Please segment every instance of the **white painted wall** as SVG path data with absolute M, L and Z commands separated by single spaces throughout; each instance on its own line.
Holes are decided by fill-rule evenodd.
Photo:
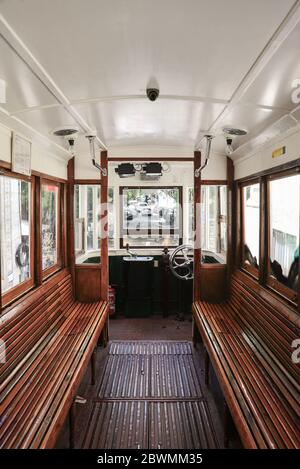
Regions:
M 243 178 L 264 170 L 278 166 L 299 158 L 300 158 L 300 128 L 284 136 L 276 138 L 270 143 L 265 145 L 257 152 L 237 160 L 234 162 L 235 172 L 235 179 Z M 283 146 L 286 146 L 286 154 L 277 158 L 272 158 L 272 152 L 278 148 Z
M 32 143 L 32 170 L 41 172 L 51 176 L 67 179 L 67 160 L 54 152 L 50 151 L 47 147 L 38 142 L 33 140 Z M 11 155 L 12 129 L 0 124 L 0 160 L 11 162 Z M 30 138 L 29 134 L 23 136 Z

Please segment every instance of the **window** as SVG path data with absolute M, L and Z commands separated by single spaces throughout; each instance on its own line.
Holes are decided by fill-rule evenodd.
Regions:
M 258 277 L 259 259 L 259 241 L 260 219 L 260 189 L 259 182 L 242 186 L 242 264 L 243 267 L 254 275 Z
M 188 195 L 187 193 L 188 199 L 188 244 L 193 245 L 194 245 L 194 188 L 188 188 Z
M 300 209 L 299 205 L 300 195 L 300 174 L 294 174 L 274 179 L 270 178 L 269 185 L 270 215 L 269 220 L 269 257 L 270 261 L 269 266 L 269 285 L 286 295 L 292 299 L 296 298 L 294 292 L 298 292 L 299 277 L 298 273 L 299 261 L 299 221 Z
M 0 216 L 1 238 L 1 289 L 3 296 L 3 304 L 7 303 L 14 297 L 26 290 L 33 284 L 33 264 L 32 260 L 33 248 L 32 213 L 32 183 L 26 180 L 19 178 L 4 176 L 0 176 Z
M 127 243 L 132 247 L 160 247 L 164 246 L 175 247 L 182 243 L 182 195 L 181 188 L 177 187 L 168 187 L 170 188 L 158 187 L 154 188 L 148 187 L 134 187 L 130 188 L 121 188 L 121 248 L 125 247 Z
M 48 274 L 55 270 L 60 263 L 60 238 L 59 234 L 60 224 L 60 189 L 59 185 L 53 182 L 44 182 L 43 180 L 41 190 L 41 220 L 42 242 L 42 270 Z
M 109 189 L 108 187 L 108 215 L 109 219 L 108 226 L 108 245 L 109 249 L 114 249 L 115 247 L 115 229 L 114 231 L 115 224 L 115 220 L 114 199 L 114 190 L 111 186 Z
M 100 263 L 100 216 L 101 212 L 100 199 L 100 185 L 94 184 L 76 184 L 74 190 L 75 234 L 75 241 L 76 263 Z
M 209 262 L 211 253 L 215 254 L 214 258 L 221 263 L 226 262 L 227 240 L 227 187 L 224 185 L 201 185 L 201 247 L 203 256 L 205 261 Z

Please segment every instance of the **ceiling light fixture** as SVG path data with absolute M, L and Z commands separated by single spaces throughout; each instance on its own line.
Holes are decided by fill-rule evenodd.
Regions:
M 227 137 L 226 140 L 226 152 L 227 156 L 230 156 L 234 151 L 234 150 L 232 145 L 233 139 L 229 137 Z
M 52 131 L 53 136 L 54 135 L 60 137 L 66 137 L 68 136 L 77 134 L 79 132 L 78 128 L 71 126 L 61 126 L 56 128 Z
M 237 136 L 243 136 L 247 135 L 248 131 L 244 129 L 229 127 L 225 127 L 222 129 L 225 134 Z

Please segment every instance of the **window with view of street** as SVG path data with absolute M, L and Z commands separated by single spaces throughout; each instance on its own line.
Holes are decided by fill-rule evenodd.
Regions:
M 243 238 L 242 242 L 243 248 L 243 267 L 247 270 L 256 275 L 258 275 L 259 259 L 259 240 L 260 218 L 260 187 L 258 183 L 246 185 L 242 187 L 242 208 L 243 218 L 242 222 L 243 228 Z
M 270 213 L 270 226 L 269 235 L 270 249 L 269 247 L 271 285 L 277 287 L 278 283 L 294 291 L 298 291 L 299 273 L 298 275 L 299 259 L 299 223 L 300 209 L 299 205 L 300 193 L 300 174 L 286 176 L 278 179 L 270 180 L 269 185 Z M 272 278 L 276 280 L 277 284 L 272 282 Z
M 0 176 L 0 200 L 1 198 L 0 211 L 1 241 L 1 288 L 2 294 L 31 278 L 31 261 L 30 257 L 31 251 L 30 241 L 31 235 L 30 226 L 31 208 L 31 183 L 23 180 L 5 176 Z
M 140 247 L 162 247 L 160 246 L 173 247 L 181 244 L 182 236 L 181 188 L 177 187 L 163 188 L 165 187 L 143 187 L 133 188 L 121 188 L 121 245 L 124 247 L 127 243 L 131 246 Z
M 74 201 L 75 223 L 75 242 L 76 262 L 79 263 L 85 262 L 98 263 L 100 262 L 100 217 L 101 213 L 100 198 L 100 185 L 94 184 L 76 184 L 74 188 Z
M 41 197 L 41 211 L 42 215 L 41 219 L 42 229 L 42 269 L 46 270 L 57 264 L 58 260 L 58 236 L 59 196 L 59 187 L 54 184 L 42 184 Z

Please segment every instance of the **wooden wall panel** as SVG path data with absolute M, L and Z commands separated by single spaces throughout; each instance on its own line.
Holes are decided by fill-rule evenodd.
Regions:
M 100 224 L 101 234 L 101 240 L 100 244 L 101 248 L 101 289 L 101 299 L 107 301 L 108 299 L 108 291 L 109 277 L 108 272 L 109 268 L 108 257 L 108 208 L 107 204 L 108 200 L 108 162 L 107 151 L 101 151 L 101 167 L 106 169 L 107 173 L 105 177 L 102 174 L 101 181 L 101 207 L 102 205 L 101 214 Z
M 193 297 L 193 301 L 197 301 L 200 300 L 201 293 L 200 292 L 200 286 L 201 264 L 201 249 L 200 247 L 201 229 L 200 205 L 201 199 L 201 173 L 198 178 L 194 176 L 194 227 L 195 237 L 194 260 L 194 274 Z M 201 151 L 194 151 L 194 171 L 201 166 Z
M 75 157 L 69 160 L 67 170 L 68 174 L 67 197 L 67 233 L 68 255 L 68 266 L 70 270 L 72 278 L 73 293 L 76 298 L 75 277 L 75 244 L 74 221 L 74 187 L 75 165 Z
M 235 230 L 234 228 L 236 223 L 235 219 L 234 200 L 234 167 L 233 162 L 231 158 L 227 157 L 227 267 L 227 286 L 229 291 L 231 276 L 233 270 L 234 260 L 234 248 L 233 250 L 234 242 L 234 234 Z
M 210 264 L 202 264 L 201 269 L 200 283 L 201 295 L 201 301 L 204 301 L 212 303 L 220 303 L 226 299 L 228 290 L 227 279 L 227 266 L 219 264 L 214 265 Z
M 85 303 L 99 301 L 101 298 L 101 269 L 100 265 L 86 265 L 81 264 L 75 266 L 75 283 L 76 299 L 81 302 Z

